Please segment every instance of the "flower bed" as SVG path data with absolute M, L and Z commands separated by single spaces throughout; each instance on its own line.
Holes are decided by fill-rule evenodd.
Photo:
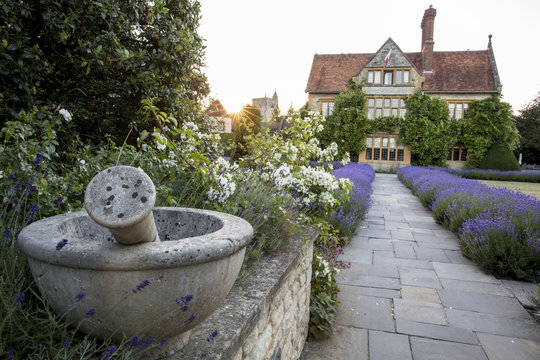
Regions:
M 433 211 L 435 219 L 445 227 L 457 233 L 464 255 L 476 262 L 481 267 L 499 277 L 509 277 L 533 281 L 540 279 L 540 201 L 531 196 L 507 189 L 493 188 L 473 180 L 462 178 L 437 169 L 430 169 L 410 166 L 398 169 L 398 178 L 419 197 L 422 203 Z
M 428 168 L 447 172 L 464 178 L 483 180 L 491 180 L 510 181 L 527 182 L 540 183 L 540 171 L 533 170 L 515 171 L 506 171 L 482 169 L 454 169 L 431 166 Z
M 364 216 L 367 212 L 372 202 L 370 197 L 371 189 L 371 184 L 375 176 L 375 170 L 368 164 L 351 163 L 333 171 L 333 175 L 338 179 L 345 178 L 350 180 L 352 184 L 352 189 L 349 201 L 342 201 L 343 205 L 337 209 L 334 213 L 329 216 L 329 222 L 339 231 L 342 236 L 350 237 L 354 232 L 358 223 Z

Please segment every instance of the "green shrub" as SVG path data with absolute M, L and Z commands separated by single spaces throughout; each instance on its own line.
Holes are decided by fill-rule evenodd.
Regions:
M 516 127 L 516 123 L 510 104 L 501 101 L 499 96 L 495 95 L 482 100 L 475 100 L 469 104 L 466 116 L 457 123 L 460 135 L 458 140 L 464 144 L 468 151 L 468 161 L 466 166 L 469 168 L 475 168 L 479 166 L 483 159 L 488 149 L 494 144 L 499 143 L 504 144 L 511 150 L 515 150 L 519 143 L 519 133 Z
M 3 0 L 0 9 L 0 75 L 0 125 L 15 118 L 20 111 L 45 106 L 58 110 L 62 107 L 72 113 L 75 132 L 88 141 L 99 143 L 110 133 L 117 144 L 121 144 L 129 131 L 129 124 L 135 123 L 139 130 L 151 130 L 154 125 L 139 112 L 141 98 L 160 97 L 159 106 L 179 119 L 192 120 L 199 115 L 198 106 L 210 89 L 202 71 L 204 52 L 203 40 L 198 34 L 200 3 L 192 0 L 168 1 L 57 0 Z M 130 143 L 134 143 L 136 138 L 133 132 Z
M 482 231 L 481 237 L 489 238 L 489 241 L 483 241 L 478 239 L 478 233 L 471 234 L 466 232 L 467 228 L 460 232 L 460 244 L 463 254 L 478 264 L 481 268 L 499 278 L 515 278 L 521 280 L 529 281 L 537 279 L 540 259 L 536 252 L 535 246 L 534 242 L 516 238 L 514 226 L 507 224 L 511 223 L 505 219 L 497 219 L 491 222 L 495 226 L 486 226 Z
M 454 124 L 449 118 L 449 111 L 446 101 L 438 97 L 433 98 L 426 94 L 419 92 L 406 98 L 407 113 L 400 123 L 400 135 L 403 142 L 409 146 L 411 150 L 412 162 L 418 165 L 444 165 L 446 161 L 448 150 L 456 141 L 454 134 Z
M 498 143 L 491 146 L 487 152 L 479 168 L 484 169 L 490 169 L 504 171 L 520 171 L 521 168 L 513 153 L 505 144 Z
M 335 277 L 337 273 L 337 269 L 332 268 L 330 264 L 326 261 L 321 253 L 314 251 L 313 258 L 310 303 L 310 317 L 309 332 L 310 336 L 316 339 L 321 339 L 326 338 L 332 335 L 335 323 L 338 303 L 337 300 L 338 288 Z

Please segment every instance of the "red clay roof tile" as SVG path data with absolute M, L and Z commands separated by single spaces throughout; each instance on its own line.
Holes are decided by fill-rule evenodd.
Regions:
M 427 74 L 422 91 L 431 92 L 498 92 L 489 58 L 488 50 L 476 51 L 434 52 L 434 69 L 433 74 Z M 331 54 L 327 55 L 315 55 L 305 92 L 318 93 L 335 93 L 345 89 L 349 79 L 356 75 L 375 54 Z M 405 53 L 418 69 L 422 69 L 422 55 L 419 51 L 415 53 Z

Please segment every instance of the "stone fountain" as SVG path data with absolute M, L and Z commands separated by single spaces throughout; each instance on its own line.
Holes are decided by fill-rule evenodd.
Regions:
M 124 166 L 117 166 L 102 171 L 88 185 L 85 195 L 85 211 L 64 214 L 37 221 L 24 228 L 18 239 L 19 246 L 27 256 L 32 273 L 42 293 L 56 312 L 64 315 L 83 332 L 102 339 L 110 338 L 117 343 L 136 336 L 140 339 L 151 337 L 156 342 L 166 339 L 165 345 L 153 348 L 148 358 L 159 358 L 176 352 L 187 343 L 191 329 L 210 315 L 219 305 L 230 290 L 241 268 L 246 246 L 254 235 L 251 225 L 243 219 L 219 212 L 186 208 L 154 207 L 156 192 L 151 179 L 140 169 Z

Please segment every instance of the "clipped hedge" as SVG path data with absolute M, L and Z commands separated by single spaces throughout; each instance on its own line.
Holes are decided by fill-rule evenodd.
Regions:
M 488 169 L 504 171 L 521 171 L 521 168 L 519 164 L 512 151 L 506 146 L 502 144 L 498 143 L 490 147 L 485 156 L 479 167 L 481 169 Z

